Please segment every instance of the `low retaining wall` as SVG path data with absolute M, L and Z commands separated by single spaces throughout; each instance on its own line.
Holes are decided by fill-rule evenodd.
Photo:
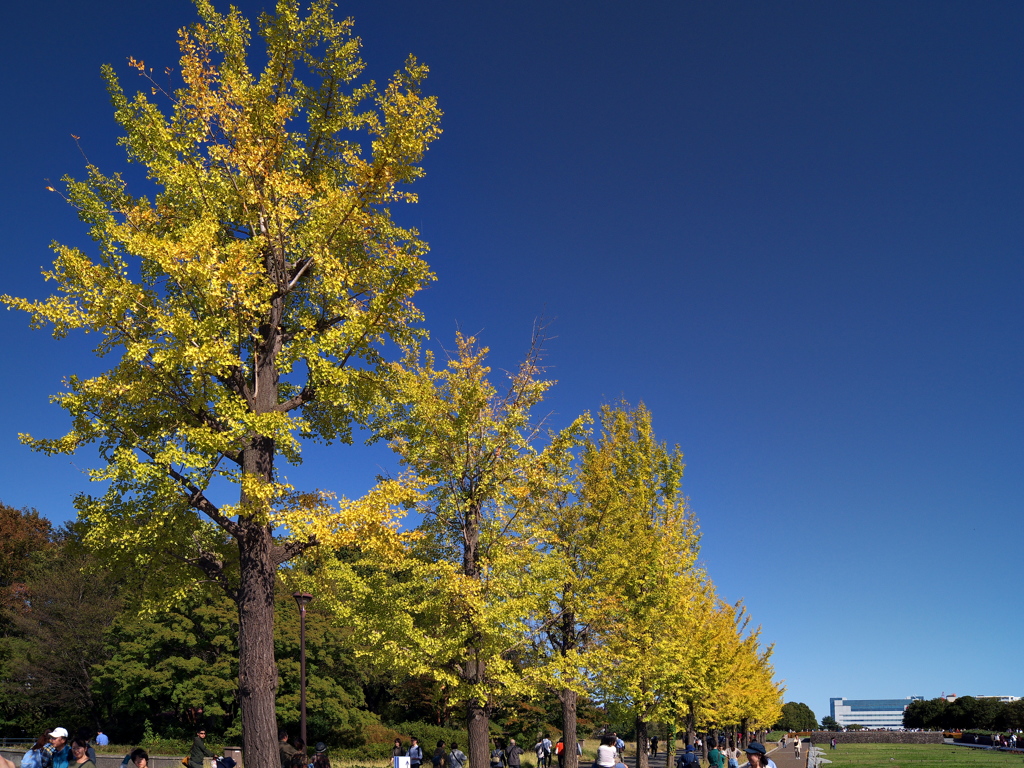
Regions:
M 829 745 L 830 739 L 835 738 L 838 744 L 867 743 L 922 744 L 943 744 L 943 734 L 939 731 L 879 731 L 865 730 L 861 731 L 833 732 L 829 731 L 813 731 L 810 736 L 812 743 L 819 745 Z

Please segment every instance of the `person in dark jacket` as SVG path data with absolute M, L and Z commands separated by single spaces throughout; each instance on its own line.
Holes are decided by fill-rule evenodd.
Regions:
M 292 756 L 296 753 L 296 748 L 289 743 L 289 735 L 286 729 L 280 729 L 278 733 L 280 758 L 282 768 L 287 768 Z
M 189 768 L 203 768 L 203 761 L 205 757 L 213 758 L 216 756 L 206 748 L 205 743 L 206 732 L 205 728 L 199 728 L 193 742 L 188 760 L 188 764 Z

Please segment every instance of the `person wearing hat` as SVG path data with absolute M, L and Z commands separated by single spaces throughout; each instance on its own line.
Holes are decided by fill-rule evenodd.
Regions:
M 692 744 L 688 744 L 686 747 L 684 752 L 677 757 L 677 765 L 681 768 L 686 768 L 699 765 L 699 760 Z
M 51 768 L 68 768 L 71 756 L 71 750 L 67 743 L 69 735 L 68 731 L 62 727 L 57 727 L 48 734 L 51 743 L 46 748 L 49 753 Z
M 315 753 L 310 765 L 314 768 L 330 768 L 330 761 L 327 752 L 327 745 L 322 742 L 317 742 L 314 747 Z
M 765 747 L 760 742 L 751 741 L 745 750 L 750 768 L 776 768 L 774 763 L 767 755 Z

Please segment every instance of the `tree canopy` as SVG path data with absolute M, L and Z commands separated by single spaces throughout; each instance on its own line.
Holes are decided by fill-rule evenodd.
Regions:
M 775 726 L 777 730 L 796 731 L 808 731 L 817 729 L 817 719 L 809 706 L 801 702 L 787 702 L 782 705 L 782 716 Z
M 94 443 L 103 462 L 90 476 L 108 487 L 102 495 L 77 501 L 91 545 L 113 564 L 152 555 L 179 565 L 153 572 L 148 594 L 179 595 L 195 578 L 184 569 L 195 568 L 236 601 L 239 613 L 239 687 L 247 765 L 271 768 L 278 760 L 274 721 L 273 594 L 276 568 L 308 548 L 392 537 L 390 502 L 406 498 L 400 484 L 386 481 L 368 504 L 334 503 L 328 492 L 290 487 L 276 461 L 299 462 L 303 440 L 350 441 L 354 424 L 372 423 L 388 371 L 382 348 L 414 342 L 420 315 L 410 299 L 432 276 L 417 232 L 395 224 L 388 206 L 415 198 L 401 186 L 422 176 L 422 154 L 439 133 L 437 104 L 419 91 L 428 69 L 411 57 L 384 88 L 358 82 L 363 66 L 350 21 L 338 21 L 330 0 L 314 0 L 303 15 L 296 0 L 282 0 L 256 24 L 264 45 L 262 68 L 250 67 L 251 26 L 236 8 L 219 14 L 207 0 L 197 0 L 200 22 L 180 31 L 180 87 L 167 89 L 142 61 L 128 60 L 145 80 L 146 91 L 129 98 L 111 66 L 103 69 L 129 161 L 145 168 L 149 183 L 132 192 L 123 176 L 88 164 L 85 180 L 65 179 L 68 199 L 90 231 L 91 250 L 56 244 L 56 260 L 48 275 L 58 292 L 40 302 L 5 295 L 6 304 L 30 313 L 34 327 L 49 325 L 56 338 L 78 330 L 97 335 L 96 355 L 113 358 L 113 368 L 87 379 L 70 374 L 57 401 L 71 415 L 72 429 L 61 438 L 22 438 L 46 453 L 70 453 Z

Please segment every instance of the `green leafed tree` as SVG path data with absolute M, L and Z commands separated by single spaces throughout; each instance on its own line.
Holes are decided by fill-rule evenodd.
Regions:
M 817 720 L 812 710 L 805 703 L 797 702 L 787 702 L 782 705 L 782 717 L 776 724 L 775 729 L 791 731 L 809 731 L 817 728 Z
M 836 719 L 829 714 L 821 719 L 821 729 L 829 731 L 837 731 L 841 730 L 841 727 Z
M 148 721 L 158 735 L 187 738 L 193 726 L 206 722 L 222 739 L 237 740 L 242 734 L 237 692 L 237 612 L 226 596 L 195 594 L 173 606 L 140 615 L 132 609 L 119 614 L 106 634 L 105 661 L 93 667 L 93 687 L 97 697 L 110 702 L 111 711 L 104 719 L 111 737 L 137 744 Z M 366 725 L 377 722 L 376 717 L 366 710 L 360 682 L 364 677 L 353 667 L 352 650 L 348 634 L 337 631 L 330 619 L 321 614 L 314 603 L 308 610 L 306 638 L 309 724 L 311 732 L 334 745 L 361 746 Z M 275 609 L 275 652 L 281 677 L 276 704 L 278 723 L 289 728 L 299 722 L 299 621 L 293 598 L 279 585 Z
M 411 343 L 420 316 L 410 299 L 431 277 L 418 233 L 394 222 L 389 205 L 413 198 L 402 186 L 421 176 L 420 158 L 439 132 L 437 105 L 419 91 L 427 70 L 413 58 L 382 88 L 359 80 L 363 66 L 350 21 L 336 20 L 330 0 L 317 0 L 303 13 L 295 0 L 283 0 L 256 25 L 265 47 L 250 61 L 251 25 L 235 8 L 222 16 L 205 0 L 197 0 L 200 22 L 180 32 L 179 88 L 138 60 L 128 60 L 145 80 L 146 92 L 128 97 L 111 67 L 103 68 L 129 160 L 145 169 L 149 181 L 134 191 L 122 176 L 88 165 L 84 180 L 66 179 L 68 199 L 88 226 L 93 244 L 86 249 L 56 244 L 56 261 L 47 274 L 57 292 L 42 302 L 4 296 L 7 305 L 29 312 L 34 327 L 50 326 L 56 338 L 81 330 L 97 337 L 96 353 L 113 361 L 109 370 L 89 378 L 69 376 L 57 400 L 73 420 L 69 433 L 57 439 L 22 438 L 37 451 L 68 454 L 95 444 L 103 463 L 91 473 L 107 490 L 79 500 L 80 514 L 89 521 L 89 543 L 107 558 L 132 564 L 144 557 L 178 561 L 145 582 L 165 594 L 183 590 L 189 567 L 222 586 L 238 608 L 239 691 L 246 763 L 251 768 L 272 768 L 279 760 L 275 735 L 274 584 L 277 568 L 308 548 L 392 537 L 390 504 L 407 498 L 399 482 L 375 488 L 373 504 L 335 503 L 326 492 L 292 488 L 281 474 L 280 461 L 297 463 L 303 440 L 349 441 L 354 423 L 368 423 L 379 403 L 385 345 Z

